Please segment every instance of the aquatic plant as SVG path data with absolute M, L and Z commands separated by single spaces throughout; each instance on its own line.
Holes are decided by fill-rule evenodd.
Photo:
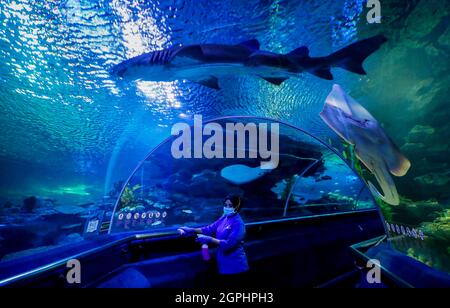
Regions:
M 435 242 L 441 247 L 445 247 L 446 252 L 450 247 L 450 208 L 441 213 L 441 215 L 432 222 L 427 222 L 422 224 L 422 228 L 425 235 L 432 237 Z
M 425 254 L 422 252 L 420 252 L 413 248 L 409 248 L 406 252 L 406 254 L 410 257 L 415 259 L 431 267 L 432 265 L 433 267 L 433 261 L 432 261 L 430 256 Z
M 343 149 L 342 154 L 345 159 L 349 162 L 352 167 L 353 167 L 354 163 L 354 145 L 349 144 L 345 142 L 342 142 Z
M 342 148 L 343 146 L 342 154 L 343 158 L 350 164 L 351 168 L 355 171 L 363 178 L 370 174 L 368 171 L 361 163 L 357 158 L 355 152 L 355 145 L 342 141 Z
M 390 204 L 388 204 L 379 198 L 375 197 L 375 200 L 379 206 L 383 215 L 384 219 L 388 221 L 392 221 L 393 216 L 392 207 Z
M 142 185 L 137 184 L 131 188 L 127 185 L 124 190 L 120 199 L 123 207 L 126 207 L 131 205 L 132 204 L 137 202 L 137 197 L 136 199 L 135 192 L 142 187 L 140 186 Z

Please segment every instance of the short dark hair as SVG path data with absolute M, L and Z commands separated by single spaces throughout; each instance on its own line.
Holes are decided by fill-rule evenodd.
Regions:
M 236 212 L 239 212 L 241 208 L 241 200 L 240 196 L 236 195 L 229 195 L 223 200 L 225 201 L 230 200 Z

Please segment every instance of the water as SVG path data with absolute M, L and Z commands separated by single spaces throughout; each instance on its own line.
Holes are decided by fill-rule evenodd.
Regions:
M 130 57 L 176 44 L 205 43 L 236 43 L 253 38 L 260 40 L 262 49 L 284 53 L 305 44 L 315 56 L 325 55 L 356 40 L 380 33 L 387 35 L 390 41 L 366 61 L 367 76 L 360 76 L 337 69 L 333 73 L 337 82 L 374 115 L 414 165 L 405 177 L 395 179 L 403 202 L 398 208 L 386 207 L 386 220 L 428 230 L 430 245 L 408 253 L 448 272 L 449 229 L 444 210 L 449 209 L 450 189 L 448 102 L 449 66 L 449 4 L 445 1 L 382 1 L 383 23 L 369 25 L 364 17 L 367 11 L 362 0 L 319 1 L 190 1 L 12 1 L 8 0 L 0 2 L 0 151 L 0 194 L 3 231 L 11 224 L 20 225 L 37 217 L 16 213 L 19 207 L 27 197 L 36 196 L 50 208 L 57 206 L 81 206 L 87 208 L 109 194 L 116 182 L 123 181 L 152 148 L 169 135 L 172 124 L 181 121 L 191 121 L 193 114 L 202 114 L 206 118 L 229 115 L 245 115 L 264 116 L 286 121 L 340 147 L 340 141 L 317 116 L 333 83 L 307 74 L 287 81 L 280 88 L 255 77 L 228 77 L 221 82 L 223 90 L 215 91 L 187 81 L 164 83 L 140 82 L 129 84 L 112 79 L 108 73 L 110 66 Z M 7 244 L 9 232 L 0 233 L 0 255 L 34 247 L 58 244 L 66 234 L 82 233 L 82 227 L 69 228 L 73 223 L 64 221 L 65 231 L 56 226 L 54 230 L 16 247 Z

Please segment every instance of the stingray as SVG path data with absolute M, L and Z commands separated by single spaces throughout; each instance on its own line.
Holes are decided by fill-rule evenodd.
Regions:
M 340 86 L 335 84 L 331 92 L 326 99 L 324 107 L 320 115 L 326 124 L 348 143 L 354 145 L 356 157 L 362 162 L 375 177 L 382 191 L 382 194 L 369 180 L 368 185 L 372 193 L 388 204 L 395 205 L 399 205 L 399 198 L 395 184 L 390 174 L 397 176 L 401 176 L 405 175 L 411 166 L 410 162 L 400 151 L 378 122 L 365 108 L 344 92 Z
M 221 170 L 221 175 L 223 178 L 236 185 L 240 185 L 249 183 L 254 181 L 262 177 L 266 174 L 272 171 L 274 169 L 263 169 L 260 167 L 255 167 L 253 168 L 246 165 L 240 164 L 231 165 L 226 167 Z

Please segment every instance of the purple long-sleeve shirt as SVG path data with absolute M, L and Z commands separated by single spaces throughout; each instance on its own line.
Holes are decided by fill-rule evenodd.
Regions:
M 250 270 L 249 269 L 247 258 L 243 247 L 245 234 L 245 224 L 238 213 L 226 216 L 223 216 L 213 223 L 200 229 L 203 234 L 214 237 L 221 241 L 217 251 L 217 261 L 220 274 L 236 274 Z

